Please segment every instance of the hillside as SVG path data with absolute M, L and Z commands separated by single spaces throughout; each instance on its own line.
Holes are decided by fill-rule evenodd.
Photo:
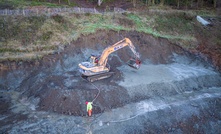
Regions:
M 45 55 L 54 53 L 60 51 L 72 41 L 83 35 L 87 35 L 91 33 L 96 33 L 96 31 L 101 29 L 119 31 L 136 31 L 146 33 L 157 37 L 161 37 L 167 39 L 173 43 L 177 44 L 185 49 L 203 57 L 209 62 L 210 62 L 219 69 L 220 64 L 220 18 L 207 11 L 187 11 L 165 10 L 158 11 L 153 9 L 145 12 L 136 12 L 130 13 L 130 12 L 121 14 L 117 13 L 93 14 L 88 13 L 84 14 L 64 13 L 48 16 L 42 15 L 44 16 L 0 16 L 0 22 L 2 26 L 1 33 L 1 43 L 0 53 L 1 57 L 0 60 L 4 62 L 7 61 L 24 61 L 34 59 L 40 59 Z M 202 15 L 206 18 L 212 21 L 213 27 L 203 27 L 196 19 L 196 15 Z M 5 68 L 3 64 L 0 67 Z
M 11 8 L 22 13 L 18 15 L 10 15 L 15 10 L 6 10 L 8 15 L 0 15 L 0 123 L 0 133 L 50 133 L 54 134 L 61 133 L 91 133 L 101 134 L 155 133 L 220 133 L 221 119 L 221 77 L 220 73 L 221 67 L 221 19 L 214 10 L 179 10 L 168 7 L 154 7 L 148 8 L 141 6 L 135 9 L 125 2 L 108 4 L 112 5 L 121 4 L 122 12 L 112 10 L 103 6 L 96 9 L 92 8 L 93 13 L 89 13 L 83 8 L 77 8 L 77 13 L 62 7 L 56 3 L 49 3 L 51 8 L 42 5 L 32 6 L 32 0 L 27 3 L 16 3 L 27 9 Z M 87 60 L 91 54 L 99 55 L 109 46 L 125 38 L 129 38 L 140 53 L 142 63 L 138 71 L 125 64 L 134 55 L 128 47 L 123 48 L 109 55 L 108 64 L 113 75 L 109 78 L 92 83 L 84 79 L 80 74 L 78 64 Z M 85 101 L 93 101 L 92 117 L 87 117 Z M 198 14 L 210 22 L 211 26 L 204 26 L 195 19 Z M 78 3 L 71 2 L 78 5 L 86 3 L 82 0 Z M 32 15 L 25 11 L 35 11 Z M 89 4 L 85 7 L 90 7 L 95 4 Z M 54 12 L 60 10 L 61 12 Z

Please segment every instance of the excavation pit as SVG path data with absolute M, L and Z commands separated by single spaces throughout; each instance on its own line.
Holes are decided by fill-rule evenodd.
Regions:
M 85 102 L 94 100 L 94 107 L 93 114 L 101 113 L 105 111 L 124 106 L 124 105 L 137 102 L 151 98 L 162 96 L 167 96 L 179 94 L 188 91 L 198 90 L 211 87 L 215 85 L 220 87 L 220 79 L 219 74 L 212 69 L 210 67 L 206 62 L 201 59 L 197 58 L 192 54 L 186 51 L 179 46 L 171 43 L 166 39 L 154 37 L 150 35 L 133 31 L 128 32 L 122 31 L 117 32 L 113 31 L 106 31 L 102 30 L 94 34 L 83 36 L 75 41 L 74 41 L 61 52 L 57 54 L 46 56 L 44 57 L 39 66 L 33 69 L 19 70 L 13 75 L 8 74 L 6 81 L 12 84 L 10 88 L 17 87 L 18 91 L 22 93 L 21 98 L 25 96 L 31 101 L 34 97 L 41 99 L 37 105 L 37 110 L 77 116 L 85 116 L 87 115 Z M 129 38 L 140 53 L 142 64 L 140 69 L 136 70 L 126 67 L 126 62 L 130 59 L 132 54 L 130 49 L 126 47 L 111 54 L 108 58 L 108 63 L 111 67 L 111 71 L 115 72 L 113 77 L 95 82 L 92 84 L 82 79 L 78 71 L 78 63 L 85 61 L 92 54 L 99 54 L 107 47 L 126 37 Z M 17 83 L 12 83 L 10 79 L 15 76 L 19 79 Z M 18 77 L 21 73 L 26 75 Z

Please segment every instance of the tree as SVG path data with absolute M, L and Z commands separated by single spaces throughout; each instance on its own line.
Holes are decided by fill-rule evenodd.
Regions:
M 148 0 L 148 6 L 152 5 L 151 4 L 151 0 Z
M 98 6 L 100 6 L 102 4 L 103 0 L 98 0 Z
M 155 0 L 152 0 L 152 5 L 155 5 Z
M 197 0 L 197 8 L 202 7 L 203 7 L 204 1 L 202 0 Z
M 148 4 L 148 0 L 145 0 L 146 7 Z
M 180 0 L 177 0 L 177 7 L 179 10 L 180 4 Z
M 160 5 L 163 6 L 165 1 L 166 0 L 160 0 Z
M 136 0 L 132 0 L 133 4 L 133 7 L 136 7 Z
M 213 0 L 214 8 L 216 8 L 217 4 L 217 0 Z
M 185 0 L 185 8 L 187 9 L 190 3 L 189 0 Z
M 148 0 L 148 5 L 150 6 L 151 5 L 155 5 L 155 0 Z M 147 4 L 147 1 L 146 2 Z
M 193 6 L 194 0 L 191 0 L 191 2 L 190 7 L 193 8 Z

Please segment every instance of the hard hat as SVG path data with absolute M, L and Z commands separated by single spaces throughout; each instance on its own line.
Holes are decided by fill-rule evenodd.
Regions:
M 88 104 L 87 100 L 85 103 L 86 104 Z

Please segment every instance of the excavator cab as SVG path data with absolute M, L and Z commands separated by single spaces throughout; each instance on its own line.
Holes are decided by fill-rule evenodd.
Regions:
M 97 65 L 98 61 L 99 61 L 99 57 L 94 55 L 91 55 L 89 59 L 90 59 L 90 63 L 94 64 L 92 65 Z
M 131 58 L 127 63 L 127 65 L 135 69 L 139 69 L 141 65 L 141 61 L 139 59 Z

